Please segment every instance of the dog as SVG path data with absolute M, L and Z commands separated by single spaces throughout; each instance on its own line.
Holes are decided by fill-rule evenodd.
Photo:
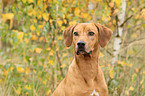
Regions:
M 99 66 L 98 61 L 99 58 L 100 46 L 104 48 L 111 38 L 113 32 L 108 28 L 100 24 L 92 23 L 80 23 L 73 25 L 68 27 L 68 28 L 63 31 L 64 41 L 64 42 L 67 47 L 71 46 L 72 42 L 74 45 L 74 51 L 75 55 L 71 65 L 69 67 L 68 72 L 66 76 L 59 85 L 56 89 L 52 95 L 53 96 L 108 96 L 108 88 L 105 82 L 104 75 Z

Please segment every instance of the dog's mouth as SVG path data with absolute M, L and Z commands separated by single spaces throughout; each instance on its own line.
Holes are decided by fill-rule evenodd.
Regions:
M 92 52 L 92 50 L 88 52 L 85 50 L 77 50 L 76 53 L 77 55 L 81 55 L 79 54 L 84 55 L 90 55 Z

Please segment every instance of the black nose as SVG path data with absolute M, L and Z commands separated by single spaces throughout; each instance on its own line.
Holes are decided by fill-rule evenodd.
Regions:
M 78 47 L 84 47 L 85 46 L 85 42 L 84 41 L 80 41 L 77 43 Z

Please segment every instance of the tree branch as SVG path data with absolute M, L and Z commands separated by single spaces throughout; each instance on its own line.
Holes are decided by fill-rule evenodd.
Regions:
M 135 15 L 142 10 L 145 6 L 145 4 L 142 4 L 135 13 L 134 13 L 125 20 L 124 21 L 120 26 L 121 27 L 123 27 L 124 24 Z
M 64 77 L 64 75 L 61 67 L 62 63 L 61 64 L 60 58 L 58 54 L 58 51 L 56 51 L 56 55 L 59 65 L 59 69 L 62 76 Z
M 138 57 L 135 56 L 134 58 L 133 56 L 128 58 L 134 59 L 138 59 L 143 60 L 142 58 Z M 113 57 L 113 55 L 109 50 L 105 50 L 109 55 Z M 121 58 L 126 58 L 126 56 L 120 55 Z
M 126 22 L 134 16 L 132 15 L 128 17 L 119 27 L 123 27 Z
M 141 39 L 129 42 L 127 42 L 131 44 L 129 44 L 125 47 L 120 50 L 120 52 L 123 51 L 129 47 L 133 46 L 135 44 L 145 44 L 145 38 Z
M 118 23 L 119 19 L 118 21 L 118 16 L 117 15 L 115 16 L 116 20 L 116 29 L 117 33 L 116 37 L 120 37 L 119 34 Z

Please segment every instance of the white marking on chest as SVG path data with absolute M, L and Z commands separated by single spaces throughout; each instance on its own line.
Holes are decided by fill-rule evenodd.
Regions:
M 93 96 L 99 96 L 99 93 L 95 91 L 95 88 L 92 93 L 92 94 L 89 95 Z

